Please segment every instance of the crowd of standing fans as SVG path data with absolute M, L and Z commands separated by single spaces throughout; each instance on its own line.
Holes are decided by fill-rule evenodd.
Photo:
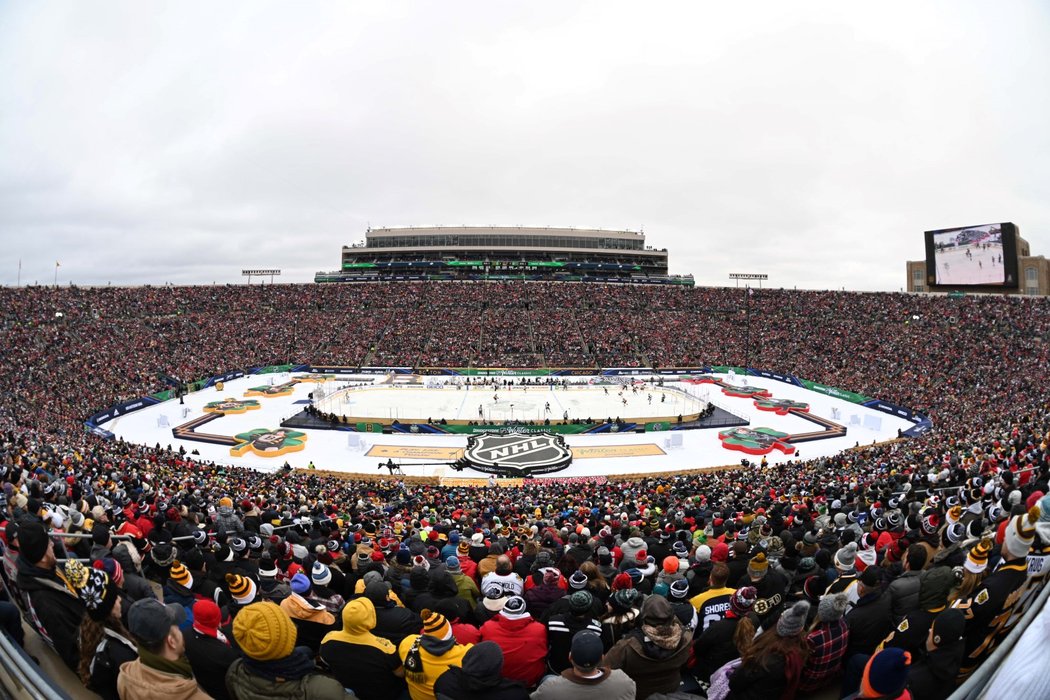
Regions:
M 4 632 L 20 641 L 19 608 L 89 688 L 106 698 L 454 698 L 660 698 L 682 694 L 712 698 L 885 697 L 943 698 L 982 664 L 1036 599 L 1050 563 L 1050 393 L 1050 315 L 1047 300 L 761 290 L 746 298 L 737 290 L 538 284 L 421 283 L 389 285 L 0 290 L 0 383 L 3 575 L 11 600 L 0 602 Z M 321 364 L 622 366 L 743 365 L 745 352 L 753 366 L 785 372 L 928 411 L 936 427 L 922 438 L 861 447 L 837 456 L 774 466 L 620 481 L 533 481 L 521 487 L 448 487 L 287 471 L 271 474 L 190 460 L 176 450 L 101 440 L 83 431 L 83 418 L 113 403 L 163 388 L 159 374 L 191 379 L 249 366 L 296 362 Z M 751 314 L 751 347 L 745 347 L 745 312 Z

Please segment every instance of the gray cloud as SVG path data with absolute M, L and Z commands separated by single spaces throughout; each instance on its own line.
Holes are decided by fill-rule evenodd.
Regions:
M 492 223 L 645 229 L 653 246 L 670 248 L 673 272 L 692 272 L 701 284 L 725 284 L 728 271 L 768 271 L 774 286 L 897 290 L 904 284 L 904 260 L 923 256 L 923 229 L 1005 220 L 1017 222 L 1037 253 L 1050 253 L 1050 138 L 1045 127 L 1050 115 L 1050 13 L 1042 2 L 1002 3 L 886 3 L 875 9 L 830 2 L 788 7 L 774 3 L 724 7 L 692 3 L 456 4 L 381 3 L 374 6 L 291 6 L 286 3 L 8 3 L 0 12 L 0 283 L 13 284 L 20 259 L 23 282 L 50 282 L 60 259 L 59 280 L 83 284 L 238 281 L 241 267 L 282 267 L 285 281 L 306 281 L 318 270 L 336 269 L 340 246 L 361 238 L 367 225 Z

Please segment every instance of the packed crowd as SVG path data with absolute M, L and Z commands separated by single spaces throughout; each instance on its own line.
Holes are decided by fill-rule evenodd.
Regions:
M 78 427 L 87 415 L 114 402 L 160 388 L 157 372 L 193 379 L 233 368 L 296 361 L 354 364 L 374 354 L 405 361 L 445 337 L 443 306 L 521 314 L 522 323 L 560 316 L 565 354 L 604 364 L 743 364 L 741 290 L 612 288 L 542 285 L 419 284 L 405 286 L 0 290 L 4 353 L 0 416 L 5 582 L 67 663 L 102 697 L 326 697 L 497 698 L 658 697 L 675 693 L 737 698 L 801 697 L 817 691 L 864 697 L 945 697 L 994 650 L 1040 591 L 1050 555 L 1050 410 L 1046 390 L 1050 323 L 1045 300 L 769 291 L 751 296 L 751 363 L 929 410 L 936 430 L 920 439 L 862 448 L 831 458 L 772 467 L 654 477 L 632 482 L 537 480 L 518 488 L 468 488 L 338 478 L 309 472 L 271 474 L 196 462 L 168 449 L 100 441 Z M 509 333 L 551 363 L 560 351 L 534 326 Z M 17 606 L 0 602 L 5 629 L 18 639 Z

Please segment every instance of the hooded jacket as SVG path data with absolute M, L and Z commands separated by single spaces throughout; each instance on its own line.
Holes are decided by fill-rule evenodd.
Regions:
M 419 680 L 406 678 L 412 700 L 436 700 L 434 685 L 438 678 L 450 668 L 461 666 L 463 657 L 472 646 L 456 644 L 453 637 L 444 640 L 428 635 L 412 635 L 403 639 L 398 648 L 398 655 L 403 663 L 418 638 L 420 656 L 423 666 L 423 678 Z
M 618 567 L 622 571 L 637 566 L 637 561 L 636 556 L 638 551 L 647 550 L 647 546 L 644 540 L 639 537 L 631 537 L 621 544 L 620 549 L 622 556 Z
M 334 676 L 344 687 L 349 688 L 362 700 L 387 700 L 398 697 L 406 688 L 405 681 L 394 675 L 394 671 L 402 666 L 395 644 L 374 634 L 377 619 L 374 604 L 367 598 L 358 598 L 348 602 L 341 612 L 342 629 L 327 634 L 322 642 L 320 654 L 331 669 Z
M 424 609 L 434 610 L 439 608 L 439 602 L 451 599 L 457 612 L 457 617 L 461 619 L 466 618 L 471 613 L 472 606 L 459 597 L 459 590 L 454 579 L 449 572 L 442 567 L 430 570 L 427 590 L 416 597 L 413 603 L 413 609 L 417 611 Z
M 313 653 L 317 653 L 323 636 L 335 625 L 335 617 L 322 606 L 315 606 L 301 596 L 294 593 L 280 602 L 280 608 L 286 612 L 298 629 L 298 644 L 309 647 Z
M 481 637 L 483 641 L 493 641 L 502 649 L 504 656 L 503 677 L 521 682 L 528 687 L 535 686 L 543 676 L 546 666 L 547 642 L 547 634 L 545 626 L 529 617 L 512 620 L 500 613 L 481 626 Z
M 649 596 L 642 605 L 639 616 L 641 625 L 615 644 L 606 656 L 606 663 L 612 668 L 620 668 L 635 681 L 637 697 L 645 698 L 654 693 L 671 693 L 678 689 L 681 680 L 680 669 L 688 662 L 693 634 L 683 628 L 666 599 L 659 596 Z
M 219 506 L 215 520 L 215 524 L 218 531 L 229 536 L 236 534 L 243 534 L 245 531 L 242 521 L 237 517 L 232 507 L 226 506 Z
M 422 627 L 422 618 L 417 614 L 388 600 L 388 590 L 385 583 L 377 582 L 368 584 L 365 588 L 364 596 L 373 603 L 377 620 L 373 633 L 388 640 L 397 646 L 407 636 L 418 633 Z

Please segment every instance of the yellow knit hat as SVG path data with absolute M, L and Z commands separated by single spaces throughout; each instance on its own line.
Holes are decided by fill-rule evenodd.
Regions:
M 260 661 L 266 661 L 282 659 L 290 655 L 294 649 L 297 636 L 297 629 L 288 615 L 276 604 L 269 601 L 251 604 L 241 609 L 234 619 L 233 630 L 234 637 L 241 649 L 248 657 Z
M 431 611 L 428 609 L 421 610 L 421 616 L 423 620 L 423 634 L 435 637 L 439 639 L 447 639 L 452 633 L 451 627 L 445 617 L 440 613 Z
M 230 595 L 239 605 L 246 605 L 254 601 L 256 593 L 256 587 L 254 581 L 247 577 L 231 573 L 227 573 L 225 577 Z

